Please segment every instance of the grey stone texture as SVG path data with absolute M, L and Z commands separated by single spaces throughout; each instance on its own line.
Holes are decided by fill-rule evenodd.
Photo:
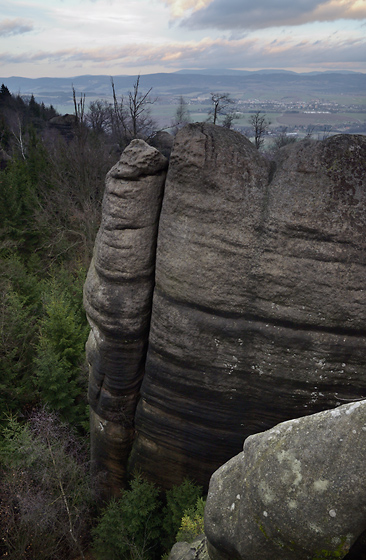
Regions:
M 132 142 L 107 177 L 102 222 L 85 288 L 85 306 L 92 329 L 87 348 L 90 370 L 89 396 L 92 412 L 92 450 L 97 469 L 106 470 L 111 493 L 117 492 L 124 479 L 128 456 L 130 472 L 138 467 L 151 481 L 168 488 L 189 476 L 207 488 L 212 472 L 240 451 L 246 437 L 268 429 L 283 421 L 332 408 L 364 396 L 366 373 L 366 294 L 365 285 L 366 213 L 366 136 L 340 135 L 321 141 L 302 141 L 281 149 L 273 163 L 259 153 L 250 141 L 237 132 L 204 123 L 186 125 L 175 138 L 166 178 L 167 159 L 140 140 Z
M 96 240 L 93 258 L 84 288 L 84 303 L 91 329 L 87 345 L 87 356 L 90 371 L 89 388 L 89 400 L 91 408 L 91 437 L 92 453 L 95 469 L 106 473 L 105 484 L 111 494 L 118 493 L 124 483 L 127 460 L 134 436 L 134 415 L 144 370 L 148 338 L 154 277 L 157 231 L 166 173 L 167 161 L 159 152 L 141 140 L 133 140 L 123 153 L 119 161 L 107 174 L 101 225 Z
M 366 373 L 365 351 L 366 337 L 365 243 L 366 239 L 366 137 L 339 135 L 324 141 L 305 141 L 283 148 L 272 165 L 239 133 L 203 123 L 184 127 L 176 137 L 169 165 L 158 235 L 156 276 L 146 368 L 135 419 L 137 432 L 130 459 L 131 468 L 138 467 L 152 480 L 168 487 L 190 475 L 206 487 L 212 472 L 240 450 L 246 436 L 265 430 L 282 421 L 334 407 L 361 397 L 364 393 Z
M 173 546 L 169 555 L 168 560 L 210 560 L 207 548 L 207 542 L 206 537 L 203 535 L 196 538 L 192 543 L 184 542 L 178 542 Z
M 366 528 L 366 399 L 305 417 L 284 422 L 265 432 L 248 437 L 245 442 L 243 451 L 219 468 L 211 478 L 205 513 L 205 531 L 211 560 L 226 560 L 231 557 L 240 560 L 310 560 L 326 558 L 343 558 L 351 546 Z

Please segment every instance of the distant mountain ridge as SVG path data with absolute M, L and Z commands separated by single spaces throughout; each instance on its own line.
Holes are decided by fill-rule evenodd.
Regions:
M 196 70 L 186 69 L 182 69 L 174 73 L 177 74 L 188 74 L 215 75 L 240 75 L 263 74 L 289 74 L 302 75 L 306 76 L 308 75 L 331 74 L 363 74 L 360 72 L 346 70 L 332 71 L 333 70 L 325 71 L 297 72 L 288 70 L 278 69 L 245 70 L 227 69 L 206 69 Z
M 164 97 L 168 96 L 207 97 L 212 92 L 228 92 L 234 97 L 245 95 L 247 99 L 260 97 L 262 100 L 291 95 L 303 97 L 325 97 L 329 95 L 345 95 L 364 96 L 366 89 L 366 74 L 354 72 L 319 72 L 299 73 L 283 70 L 242 71 L 229 69 L 206 69 L 201 71 L 183 70 L 173 73 L 158 73 L 141 75 L 140 82 L 141 92 L 152 87 L 154 96 Z M 0 78 L 0 83 L 4 83 L 12 93 L 24 96 L 33 94 L 37 101 L 50 105 L 62 111 L 72 106 L 72 87 L 78 95 L 85 94 L 87 103 L 98 98 L 111 99 L 111 75 L 82 75 L 67 78 L 56 78 L 46 77 L 34 79 L 14 76 L 7 78 Z M 118 95 L 126 93 L 131 90 L 138 76 L 119 75 L 112 78 Z

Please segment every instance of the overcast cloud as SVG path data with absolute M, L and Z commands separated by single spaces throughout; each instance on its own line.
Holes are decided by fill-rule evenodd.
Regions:
M 6 19 L 0 20 L 0 37 L 7 37 L 7 36 L 23 34 L 32 31 L 33 27 L 31 22 L 28 22 L 19 18 L 15 19 Z
M 230 30 L 235 29 L 258 29 L 279 26 L 297 26 L 312 22 L 324 21 L 331 22 L 341 19 L 352 19 L 356 20 L 366 18 L 366 1 L 338 0 L 323 1 L 319 0 L 269 0 L 261 0 L 257 2 L 250 0 L 213 0 L 203 8 L 194 12 L 183 20 L 182 25 L 198 29 L 209 28 Z
M 366 0 L 290 0 L 135 0 L 28 0 L 0 1 L 0 77 L 15 75 L 29 77 L 52 76 L 73 76 L 83 74 L 105 74 L 109 75 L 166 72 L 187 68 L 230 68 L 247 69 L 280 68 L 298 71 L 345 69 L 366 72 Z

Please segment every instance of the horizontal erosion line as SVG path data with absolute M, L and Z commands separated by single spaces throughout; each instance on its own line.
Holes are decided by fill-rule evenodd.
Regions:
M 154 172 L 144 172 L 140 171 L 138 175 L 126 175 L 117 172 L 108 174 L 111 178 L 121 182 L 126 183 L 132 182 L 133 183 L 137 182 L 142 179 L 149 177 L 156 177 L 161 178 L 166 174 L 168 167 L 168 161 L 166 166 Z M 129 198 L 124 195 L 124 191 L 120 195 L 114 190 L 112 190 L 107 193 L 112 194 L 120 198 Z
M 215 316 L 220 319 L 231 321 L 240 321 L 248 324 L 250 330 L 256 330 L 256 325 L 262 330 L 263 326 L 288 329 L 297 332 L 316 332 L 339 336 L 359 337 L 366 338 L 366 329 L 335 326 L 335 327 L 317 325 L 313 324 L 293 321 L 285 319 L 277 319 L 262 317 L 250 312 L 241 313 L 232 311 L 228 312 L 218 309 L 209 307 L 195 303 L 179 300 L 163 292 L 159 289 L 155 287 L 155 293 L 164 300 L 169 302 L 182 309 L 186 308 L 205 315 Z
M 115 272 L 115 268 L 111 273 L 97 263 L 94 263 L 95 270 L 98 276 L 108 282 L 112 285 L 118 284 L 122 286 L 126 285 L 149 284 L 153 287 L 155 282 L 155 271 L 154 264 L 148 264 L 145 268 L 140 270 L 134 271 L 134 274 L 125 271 L 121 271 Z

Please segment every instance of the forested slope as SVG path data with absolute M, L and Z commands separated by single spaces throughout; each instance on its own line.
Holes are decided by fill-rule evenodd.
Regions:
M 86 108 L 84 98 L 77 99 L 74 91 L 75 111 L 73 115 L 59 115 L 54 108 L 11 93 L 3 83 L 0 89 L 0 557 L 9 560 L 46 560 L 79 558 L 158 558 L 173 545 L 184 511 L 190 506 L 193 513 L 202 489 L 190 482 L 166 495 L 137 475 L 132 479 L 130 489 L 101 512 L 97 480 L 90 477 L 89 444 L 89 414 L 87 400 L 87 367 L 85 361 L 85 344 L 89 330 L 82 304 L 82 291 L 100 221 L 105 176 L 131 138 L 131 130 L 142 137 L 151 135 L 152 123 L 141 100 L 148 99 L 135 88 L 131 94 L 136 106 L 143 109 L 133 120 L 121 98 L 111 105 L 98 102 Z M 203 505 L 200 501 L 196 522 L 201 531 Z

